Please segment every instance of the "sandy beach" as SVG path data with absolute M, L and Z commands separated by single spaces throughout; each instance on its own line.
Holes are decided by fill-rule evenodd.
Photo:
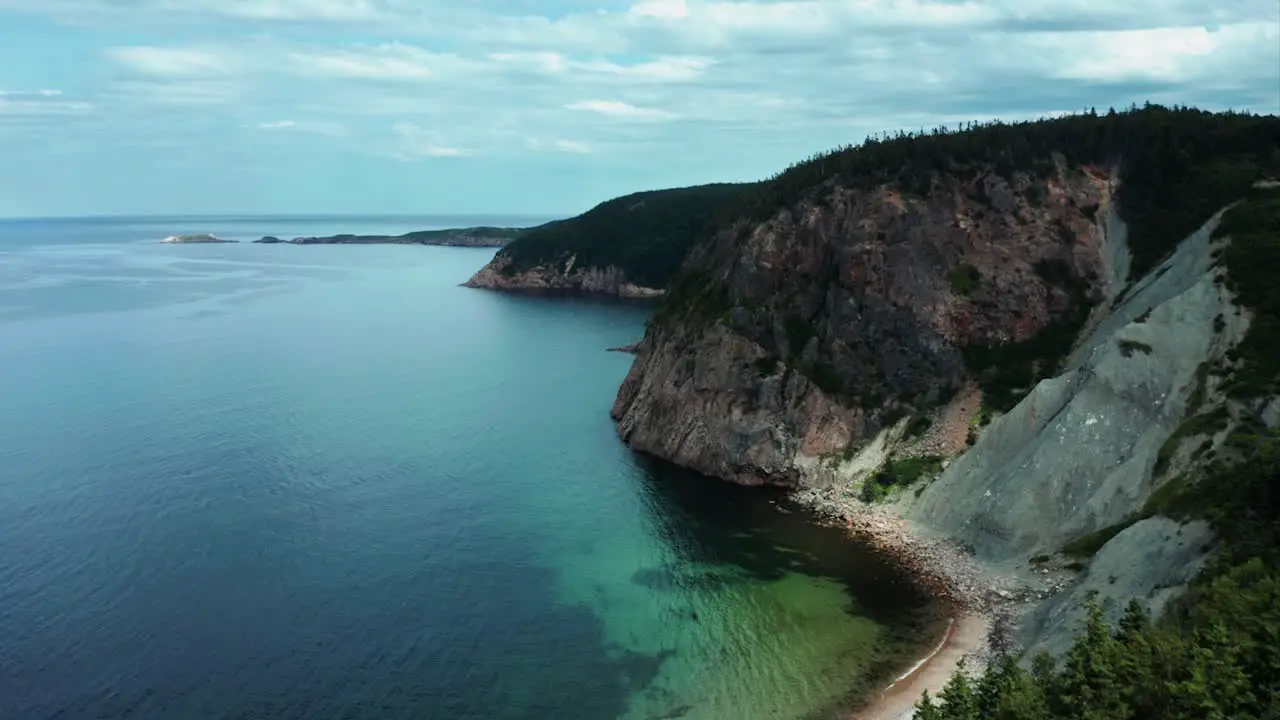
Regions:
M 891 556 L 906 567 L 920 587 L 956 608 L 944 635 L 930 651 L 907 668 L 868 705 L 849 716 L 851 720 L 910 720 L 915 703 L 926 689 L 933 695 L 947 683 L 963 659 L 968 672 L 980 672 L 1003 650 L 1010 648 L 1011 636 L 1019 615 L 1034 601 L 1057 589 L 1058 578 L 1045 578 L 1045 584 L 1035 588 L 1016 578 L 996 575 L 961 548 L 941 538 L 930 537 L 887 508 L 864 503 L 849 494 L 832 489 L 799 491 L 792 499 Z
M 952 619 L 944 636 L 936 647 L 881 692 L 867 707 L 852 714 L 849 720 L 910 720 L 914 711 L 914 705 L 926 689 L 933 696 L 944 687 L 963 659 L 982 657 L 992 627 L 986 617 L 975 613 L 966 613 Z

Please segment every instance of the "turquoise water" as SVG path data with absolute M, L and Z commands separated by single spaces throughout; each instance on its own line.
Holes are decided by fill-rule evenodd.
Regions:
M 707 481 L 634 454 L 617 441 L 607 412 L 632 357 L 603 349 L 638 339 L 650 307 L 616 302 L 509 296 L 457 287 L 494 252 L 467 248 L 156 244 L 175 232 L 212 232 L 230 237 L 396 231 L 506 219 L 220 219 L 0 221 L 0 686 L 0 718 L 829 718 L 934 637 L 933 613 L 888 563 L 789 507 L 779 495 Z

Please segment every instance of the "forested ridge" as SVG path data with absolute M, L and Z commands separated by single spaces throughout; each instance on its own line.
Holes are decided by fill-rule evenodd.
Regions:
M 665 288 L 678 269 L 690 246 L 707 228 L 709 222 L 726 202 L 735 201 L 751 184 L 712 184 L 673 189 L 640 192 L 612 199 L 598 205 L 581 215 L 531 228 L 499 253 L 512 261 L 504 269 L 505 274 L 514 274 L 541 265 L 565 262 L 575 256 L 575 267 L 616 267 L 622 270 L 630 282 L 650 287 Z
M 964 175 L 988 169 L 1007 177 L 1014 172 L 1049 172 L 1055 152 L 1073 166 L 1092 164 L 1120 167 L 1119 205 L 1130 230 L 1129 241 L 1133 259 L 1131 276 L 1141 276 L 1215 211 L 1244 195 L 1258 177 L 1280 172 L 1280 117 L 1236 112 L 1212 112 L 1191 108 L 1148 105 L 1100 114 L 1094 110 L 1060 117 L 1016 122 L 977 122 L 872 136 L 859 145 L 841 147 L 794 164 L 742 196 L 741 201 L 724 207 L 718 221 L 721 226 L 741 221 L 762 220 L 806 200 L 821 202 L 823 190 L 835 186 L 864 189 L 890 184 L 915 195 L 926 195 L 939 174 Z

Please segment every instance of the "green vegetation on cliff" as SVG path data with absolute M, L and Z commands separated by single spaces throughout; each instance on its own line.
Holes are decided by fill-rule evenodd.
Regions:
M 1276 378 L 1280 376 L 1280 283 L 1276 283 L 1280 275 L 1280 188 L 1253 189 L 1249 200 L 1234 207 L 1225 214 L 1214 235 L 1232 238 L 1222 258 L 1227 270 L 1227 285 L 1237 296 L 1238 301 L 1253 311 L 1248 334 L 1236 350 L 1235 355 L 1243 365 L 1234 373 L 1231 389 L 1234 395 L 1248 397 L 1269 393 L 1280 393 Z
M 916 720 L 1139 720 L 1156 717 L 1171 720 L 1258 720 L 1277 717 L 1280 707 L 1280 579 L 1277 537 L 1280 532 L 1280 436 L 1269 434 L 1258 437 L 1240 459 L 1215 466 L 1189 491 L 1224 541 L 1217 560 L 1158 624 L 1151 623 L 1139 602 L 1131 602 L 1117 629 L 1108 628 L 1097 605 L 1089 603 L 1085 628 L 1059 666 L 1046 656 L 1034 657 L 1029 673 L 1008 657 L 973 682 L 957 674 L 935 700 L 926 696 L 918 705 Z
M 1059 667 L 1046 657 L 1034 658 L 1031 671 L 1022 670 L 1010 657 L 973 682 L 957 674 L 936 699 L 925 697 L 918 706 L 917 720 L 1119 720 L 1148 718 L 1257 720 L 1280 717 L 1280 433 L 1266 427 L 1256 409 L 1280 390 L 1280 301 L 1274 278 L 1280 269 L 1280 191 L 1274 188 L 1250 190 L 1247 199 L 1226 213 L 1216 235 L 1231 239 L 1223 255 L 1228 285 L 1252 316 L 1248 332 L 1234 351 L 1225 390 L 1243 401 L 1236 411 L 1243 414 L 1218 457 L 1167 482 L 1149 501 L 1147 510 L 1181 518 L 1200 517 L 1211 523 L 1222 542 L 1215 560 L 1159 623 L 1151 623 L 1139 603 L 1131 603 L 1117 629 L 1107 627 L 1099 607 L 1090 603 L 1084 630 Z M 1215 429 L 1229 417 L 1221 410 L 1191 417 L 1184 426 L 1211 424 Z M 1085 555 L 1110 539 L 1107 535 L 1073 543 Z M 1195 414 L 1205 397 L 1198 389 L 1188 414 Z
M 889 185 L 909 196 L 926 196 L 948 176 L 970 181 L 991 173 L 1010 179 L 1019 172 L 1035 179 L 1049 176 L 1060 159 L 1069 168 L 1091 167 L 1098 173 L 1117 172 L 1116 205 L 1128 228 L 1132 279 L 1144 275 L 1221 208 L 1247 195 L 1259 179 L 1280 176 L 1280 118 L 1232 112 L 1217 113 L 1151 104 L 1122 111 L 1086 112 L 1057 118 L 1011 123 L 976 123 L 882 136 L 810 158 L 755 186 L 723 207 L 714 225 L 727 241 L 710 236 L 703 242 L 720 253 L 695 253 L 674 282 L 655 323 L 660 326 L 679 318 L 689 325 L 748 317 L 734 308 L 749 310 L 750 327 L 735 327 L 823 388 L 865 408 L 890 394 L 920 410 L 947 395 L 948 388 L 916 388 L 907 395 L 885 384 L 885 373 L 867 365 L 855 367 L 832 356 L 834 346 L 848 338 L 835 337 L 835 327 L 815 320 L 816 302 L 836 281 L 833 264 L 811 277 L 807 287 L 768 290 L 776 295 L 763 307 L 745 307 L 753 301 L 730 293 L 730 273 L 740 271 L 725 259 L 750 225 L 777 217 L 793 217 L 802 205 L 826 206 L 835 188 L 867 190 Z M 1008 410 L 1038 381 L 1060 369 L 1099 296 L 1099 277 L 1079 277 L 1074 266 L 1052 259 L 1034 267 L 1041 279 L 1060 292 L 1048 322 L 1029 337 L 1004 343 L 975 343 L 959 347 L 967 377 L 979 381 L 991 410 Z M 981 306 L 984 281 L 979 269 L 964 265 L 952 268 L 946 279 L 952 291 Z M 1045 203 L 1043 183 L 1033 182 L 1024 197 L 1033 207 Z M 1068 252 L 1077 234 L 1061 221 L 1053 230 Z M 817 348 L 798 363 L 801 348 L 816 334 Z M 771 311 L 783 334 L 769 332 L 765 318 Z M 1095 217 L 1098 205 L 1075 208 L 1086 217 Z M 761 288 L 761 284 L 733 283 L 732 288 Z M 972 183 L 981 194 L 985 184 Z
M 725 204 L 737 200 L 752 184 L 712 184 L 682 188 L 641 192 L 609 200 L 578 216 L 545 224 L 528 230 L 498 254 L 511 260 L 503 272 L 514 274 L 542 265 L 564 265 L 572 256 L 575 267 L 620 268 L 630 282 L 654 288 L 666 288 L 693 243 L 704 231 L 708 223 Z
M 1057 118 L 1010 123 L 974 123 L 873 137 L 858 146 L 847 146 L 803 160 L 772 177 L 724 211 L 720 223 L 764 219 L 804 201 L 821 201 L 822 190 L 835 186 L 866 189 L 888 184 L 918 195 L 927 194 L 939 174 L 962 175 L 989 168 L 1002 175 L 1045 172 L 1051 165 L 1053 153 L 1061 154 L 1070 165 L 1119 166 L 1118 199 L 1121 211 L 1130 228 L 1129 242 L 1133 258 L 1131 277 L 1140 277 L 1220 208 L 1244 195 L 1255 180 L 1268 173 L 1280 172 L 1280 119 L 1234 112 L 1214 113 L 1195 109 L 1149 105 L 1099 114 L 1094 111 Z

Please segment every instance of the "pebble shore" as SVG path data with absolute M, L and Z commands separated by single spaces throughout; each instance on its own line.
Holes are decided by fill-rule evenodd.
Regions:
M 800 490 L 792 494 L 793 501 L 807 508 L 827 522 L 847 528 L 849 532 L 900 562 L 925 592 L 956 605 L 958 615 L 976 615 L 985 620 L 988 630 L 986 639 L 964 657 L 966 669 L 976 673 L 1006 653 L 1016 652 L 1014 640 L 1019 619 L 1032 604 L 1057 592 L 1070 582 L 1073 575 L 1058 568 L 1043 567 L 1020 578 L 999 574 L 981 564 L 970 551 L 952 542 L 923 533 L 887 506 L 864 503 L 848 490 L 838 488 Z

